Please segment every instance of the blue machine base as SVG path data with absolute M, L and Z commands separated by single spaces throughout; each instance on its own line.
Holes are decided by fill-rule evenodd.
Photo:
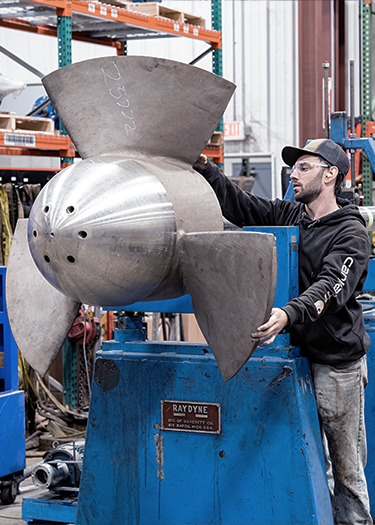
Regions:
M 184 525 L 220 524 L 227 525 L 319 524 L 328 525 L 333 523 L 314 395 L 309 366 L 305 358 L 252 357 L 234 378 L 224 383 L 212 354 L 207 346 L 188 343 L 119 342 L 111 341 L 103 345 L 105 349 L 97 359 L 91 400 L 85 452 L 78 504 L 77 525 Z
M 26 465 L 25 440 L 24 391 L 8 391 L 6 392 L 0 392 L 0 479 L 23 470 Z
M 77 510 L 77 496 L 75 495 L 69 498 L 63 496 L 52 492 L 53 491 L 47 491 L 40 494 L 38 498 L 24 498 L 22 504 L 22 519 L 28 524 L 32 524 L 33 522 L 44 523 L 75 523 Z
M 375 347 L 375 302 L 373 302 L 374 307 L 372 311 L 364 313 L 365 328 L 370 337 L 371 342 L 369 350 L 367 354 L 368 374 L 368 384 L 365 391 L 365 419 L 367 439 L 367 451 L 368 449 L 367 465 L 365 471 L 370 501 L 370 509 L 372 517 L 375 518 L 375 449 L 374 445 L 375 439 L 375 355 L 374 351 Z

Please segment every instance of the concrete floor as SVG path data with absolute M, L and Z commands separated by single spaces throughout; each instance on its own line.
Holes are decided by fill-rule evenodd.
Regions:
M 30 477 L 20 484 L 20 494 L 17 495 L 15 502 L 11 505 L 3 505 L 0 501 L 0 525 L 25 525 L 26 523 L 22 518 L 22 498 L 33 498 L 38 496 L 41 491 L 37 489 L 35 489 Z M 27 452 L 26 463 L 26 467 L 30 466 L 41 461 L 45 452 Z M 50 524 L 52 522 L 44 522 Z

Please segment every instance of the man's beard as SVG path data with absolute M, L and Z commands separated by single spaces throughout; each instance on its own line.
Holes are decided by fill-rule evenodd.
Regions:
M 322 180 L 323 174 L 323 170 L 317 174 L 315 178 L 308 183 L 303 189 L 301 188 L 299 192 L 294 196 L 295 201 L 303 203 L 308 205 L 318 198 L 322 192 L 323 188 Z

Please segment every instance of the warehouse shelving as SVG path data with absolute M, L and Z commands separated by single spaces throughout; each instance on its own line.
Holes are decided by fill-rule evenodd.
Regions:
M 4 155 L 48 156 L 53 157 L 59 157 L 76 156 L 76 151 L 74 145 L 68 136 L 49 134 L 42 134 L 37 132 L 21 133 L 17 133 L 12 131 L 0 130 L 0 153 Z
M 213 49 L 221 49 L 221 32 L 190 23 L 181 23 L 173 19 L 160 16 L 155 16 L 129 9 L 125 3 L 123 7 L 104 3 L 82 0 L 24 0 L 20 1 L 14 0 L 7 1 L 3 0 L 0 4 L 0 26 L 52 36 L 57 36 L 57 18 L 63 16 L 72 17 L 72 38 L 78 40 L 116 47 L 121 54 L 124 41 L 147 38 L 186 37 L 205 41 L 209 43 Z
M 221 32 L 204 28 L 199 17 L 191 18 L 169 8 L 170 13 L 179 13 L 178 20 L 161 16 L 154 16 L 136 11 L 136 4 L 126 2 L 121 8 L 121 2 L 114 1 L 114 4 L 85 0 L 0 0 L 0 27 L 31 32 L 37 34 L 57 37 L 59 41 L 59 66 L 68 65 L 71 61 L 71 39 L 114 47 L 119 55 L 124 54 L 125 42 L 132 40 L 172 37 L 185 37 L 206 41 L 216 53 L 221 50 Z M 12 130 L 2 129 L 0 124 L 0 155 L 17 155 L 59 157 L 63 158 L 61 167 L 72 161 L 77 154 L 73 144 L 61 129 L 62 134 L 20 133 L 15 134 Z M 204 152 L 218 162 L 222 162 L 222 144 L 209 144 Z

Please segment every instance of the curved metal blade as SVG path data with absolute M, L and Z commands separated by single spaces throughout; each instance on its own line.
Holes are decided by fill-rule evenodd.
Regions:
M 276 275 L 277 269 L 275 237 L 269 234 L 245 232 L 186 233 L 181 240 L 181 262 L 185 289 L 192 297 L 194 311 L 199 325 L 215 357 L 221 373 L 225 381 L 233 377 L 248 360 L 258 345 L 251 343 L 251 334 L 268 319 L 271 311 L 276 287 Z
M 153 57 L 133 56 L 119 56 L 91 59 L 61 68 L 43 78 L 43 84 L 59 117 L 82 158 L 111 153 L 131 155 L 139 152 L 151 155 L 175 158 L 192 165 L 200 155 L 215 129 L 235 89 L 234 84 L 205 70 L 178 62 Z
M 8 262 L 6 277 L 6 295 L 8 314 L 12 331 L 18 346 L 26 360 L 39 374 L 44 375 L 52 364 L 58 353 L 75 319 L 79 309 L 80 303 L 69 298 L 59 292 L 48 283 L 40 273 L 33 261 L 29 251 L 27 237 L 27 219 L 20 219 L 17 223 Z

